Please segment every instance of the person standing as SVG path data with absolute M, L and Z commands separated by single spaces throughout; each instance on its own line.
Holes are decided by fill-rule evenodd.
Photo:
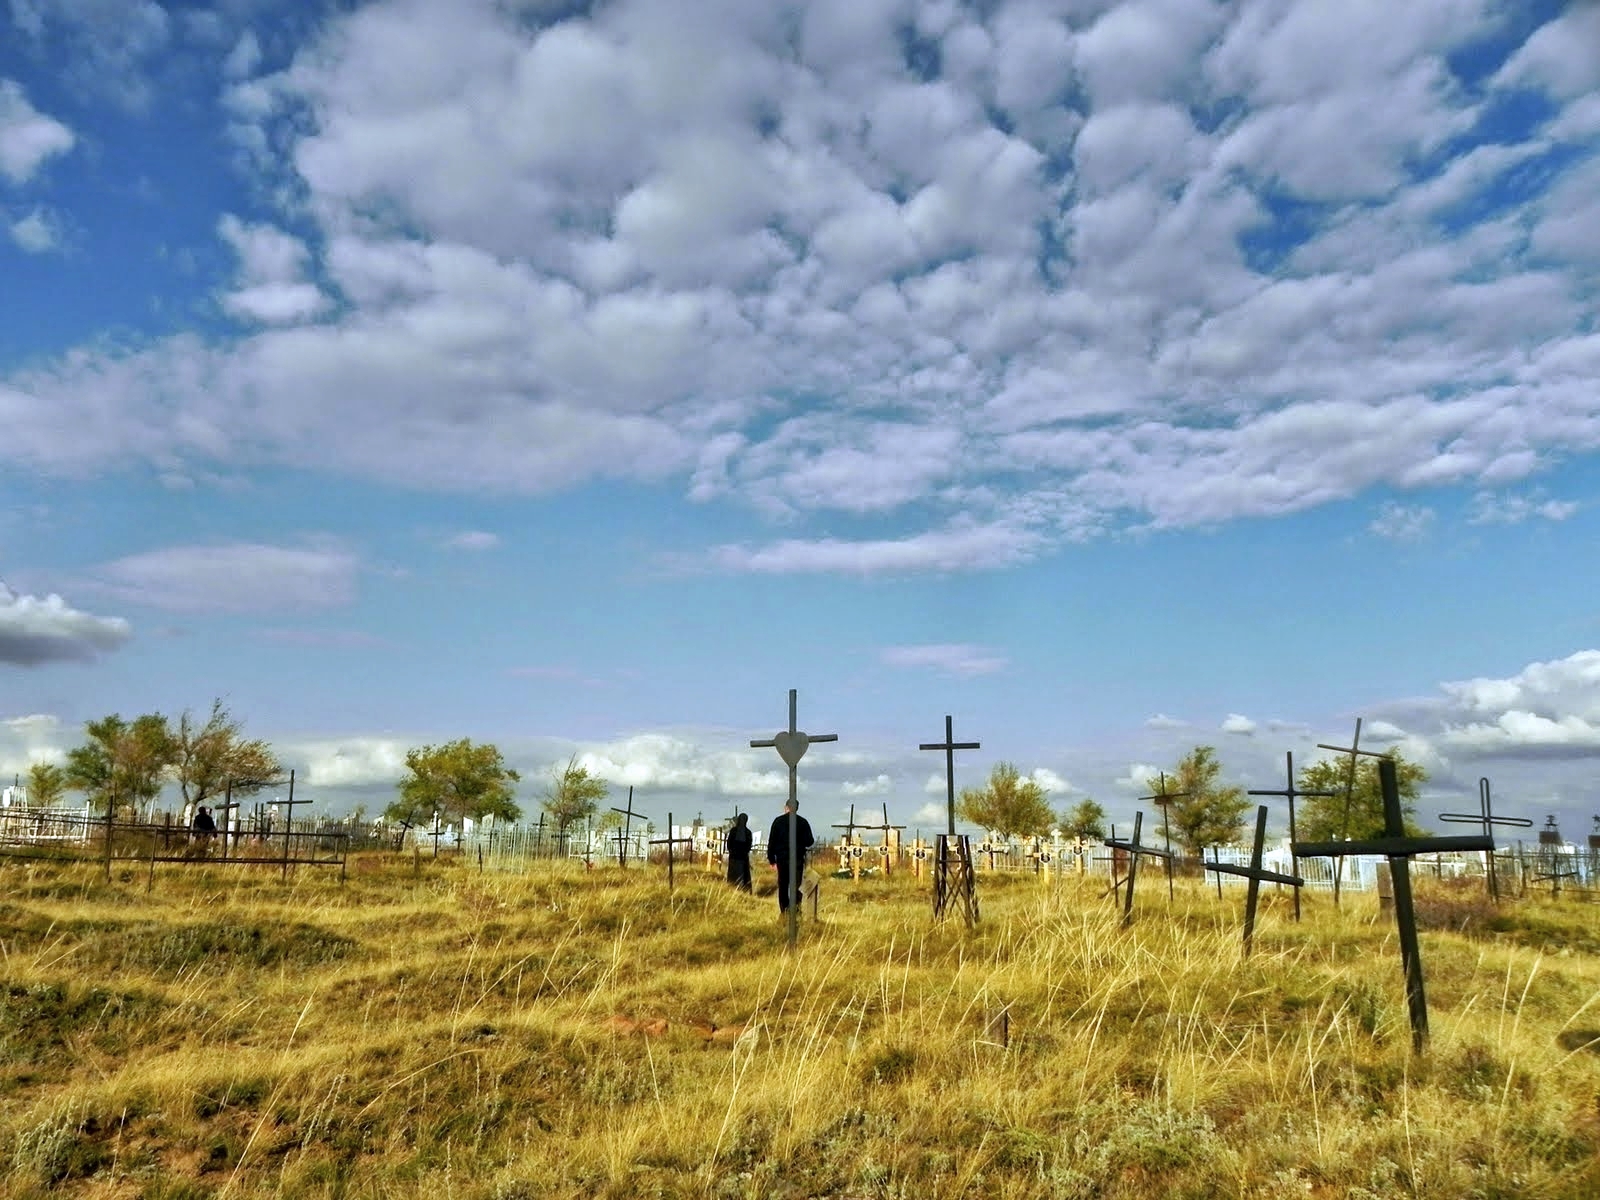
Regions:
M 727 858 L 727 877 L 730 884 L 739 889 L 748 892 L 752 891 L 750 856 L 753 844 L 753 835 L 748 826 L 747 814 L 739 813 L 735 815 L 733 828 L 729 829 L 724 840 L 725 851 Z
M 813 834 L 808 822 L 797 814 L 798 800 L 791 799 L 785 802 L 784 813 L 775 819 L 769 834 L 766 860 L 778 870 L 778 897 L 780 912 L 787 912 L 791 899 L 799 907 L 799 883 L 804 871 L 806 853 L 814 843 Z
M 194 839 L 202 855 L 208 854 L 211 843 L 217 832 L 216 824 L 208 808 L 202 805 L 198 809 L 193 820 L 193 827 Z

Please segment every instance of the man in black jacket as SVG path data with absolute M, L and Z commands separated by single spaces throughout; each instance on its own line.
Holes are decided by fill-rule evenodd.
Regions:
M 767 859 L 778 871 L 778 897 L 780 912 L 787 912 L 792 899 L 798 910 L 799 898 L 799 883 L 804 871 L 805 854 L 814 843 L 813 834 L 808 822 L 797 814 L 798 802 L 792 799 L 786 801 L 784 813 L 775 819 L 770 831 L 767 846 Z

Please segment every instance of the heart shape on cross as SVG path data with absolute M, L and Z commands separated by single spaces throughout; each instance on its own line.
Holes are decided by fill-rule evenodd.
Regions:
M 796 766 L 805 753 L 809 745 L 809 739 L 807 733 L 782 731 L 774 736 L 774 744 L 782 760 L 790 767 Z

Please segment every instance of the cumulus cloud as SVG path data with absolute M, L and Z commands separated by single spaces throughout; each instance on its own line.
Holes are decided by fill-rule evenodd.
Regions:
M 416 744 L 392 737 L 376 736 L 353 736 L 333 739 L 288 740 L 275 747 L 285 762 L 300 765 L 304 782 L 314 787 L 335 788 L 364 788 L 397 784 L 406 772 L 405 759 L 407 751 Z
M 279 229 L 263 224 L 248 224 L 227 213 L 219 223 L 219 234 L 236 253 L 240 264 L 237 286 L 220 298 L 226 312 L 243 321 L 274 325 L 299 323 L 319 314 L 330 305 L 327 296 L 305 277 L 311 256 L 303 241 Z
M 1563 659 L 1530 664 L 1514 676 L 1503 678 L 1480 677 L 1441 685 L 1446 699 L 1439 742 L 1445 749 L 1468 755 L 1497 755 L 1510 757 L 1589 756 L 1600 754 L 1600 650 L 1584 650 Z
M 1560 522 L 1574 515 L 1579 509 L 1578 502 L 1549 499 L 1540 493 L 1525 494 L 1481 492 L 1474 495 L 1467 519 L 1470 524 L 1521 524 L 1532 519 Z
M 62 235 L 59 221 L 54 215 L 42 209 L 35 209 L 26 215 L 9 224 L 8 231 L 10 238 L 17 247 L 30 254 L 41 254 L 60 248 Z
M 1425 538 L 1432 529 L 1436 516 L 1435 510 L 1425 506 L 1410 506 L 1387 500 L 1381 507 L 1377 515 L 1368 525 L 1369 531 L 1384 539 L 1400 542 L 1417 542 Z
M 840 786 L 841 795 L 848 797 L 883 796 L 889 794 L 892 789 L 892 778 L 887 774 L 881 773 L 869 780 L 859 781 L 844 781 Z
M 1162 713 L 1158 713 L 1146 719 L 1144 723 L 1147 728 L 1158 730 L 1169 730 L 1189 727 L 1189 722 Z
M 1257 722 L 1240 714 L 1229 714 L 1220 725 L 1221 731 L 1225 733 L 1243 736 L 1251 736 L 1256 732 Z
M 255 543 L 226 543 L 214 545 L 176 546 L 127 556 L 102 565 L 93 575 L 99 587 L 127 602 L 178 612 L 260 613 L 317 610 L 342 606 L 354 601 L 359 564 L 353 553 L 333 545 L 294 547 Z
M 0 719 L 0 777 L 8 781 L 16 775 L 25 775 L 35 762 L 61 763 L 74 740 L 72 734 L 55 715 L 47 714 L 29 714 L 21 716 Z
M 1067 780 L 1051 769 L 1043 767 L 1037 767 L 1032 770 L 1029 777 L 1049 794 L 1058 795 L 1075 790 Z
M 75 135 L 67 126 L 33 108 L 20 84 L 0 78 L 0 174 L 13 184 L 27 183 L 47 160 L 70 150 L 76 142 Z
M 1162 769 L 1153 765 L 1141 763 L 1134 763 L 1129 765 L 1126 772 L 1114 780 L 1114 786 L 1124 791 L 1135 792 L 1143 792 L 1158 776 Z
M 491 532 L 478 530 L 468 530 L 449 535 L 445 543 L 447 548 L 478 552 L 496 549 L 501 543 L 500 536 Z
M 100 617 L 73 608 L 56 593 L 41 597 L 16 593 L 0 582 L 0 663 L 22 666 L 38 666 L 54 662 L 92 660 L 118 648 L 128 640 L 132 633 L 129 621 L 118 617 Z
M 975 676 L 996 673 L 1005 669 L 1008 664 L 1006 657 L 987 647 L 964 643 L 942 643 L 938 644 L 903 645 L 884 648 L 880 653 L 880 660 L 887 665 L 900 668 L 927 668 L 958 676 Z

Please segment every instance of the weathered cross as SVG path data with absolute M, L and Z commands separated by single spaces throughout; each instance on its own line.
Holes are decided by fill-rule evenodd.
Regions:
M 1349 855 L 1383 855 L 1389 859 L 1396 917 L 1414 1047 L 1420 1053 L 1428 1038 L 1428 1020 L 1424 981 L 1409 872 L 1409 858 L 1423 853 L 1495 850 L 1492 835 L 1407 837 L 1399 795 L 1396 765 L 1392 758 L 1380 756 L 1378 764 L 1379 783 L 1384 807 L 1385 828 L 1383 837 L 1293 845 L 1294 857 L 1341 857 Z
M 1141 801 L 1152 801 L 1161 809 L 1163 816 L 1166 874 L 1169 892 L 1169 905 L 1173 899 L 1173 856 L 1171 852 L 1169 807 L 1176 799 L 1189 796 L 1189 792 L 1172 792 L 1168 790 L 1168 785 L 1164 772 L 1158 772 L 1158 788 L 1154 795 L 1140 797 Z
M 1140 856 L 1144 855 L 1171 860 L 1171 852 L 1144 846 L 1140 841 L 1143 814 L 1140 810 L 1136 815 L 1132 839 L 1126 841 L 1110 837 L 1105 840 L 1105 845 L 1115 850 L 1120 849 L 1127 853 L 1129 857 L 1122 925 L 1126 927 L 1131 926 L 1135 879 Z
M 1318 748 L 1350 755 L 1350 759 L 1346 782 L 1345 799 L 1341 821 L 1340 838 L 1348 837 L 1350 816 L 1358 757 L 1362 756 L 1381 759 L 1387 756 L 1379 752 L 1360 750 L 1359 744 L 1363 719 L 1357 717 L 1351 746 L 1347 748 L 1318 743 Z M 1333 890 L 1335 906 L 1339 904 L 1340 899 L 1343 858 L 1338 858 L 1335 863 Z
M 1476 815 L 1470 814 L 1448 813 L 1440 814 L 1439 820 L 1449 823 L 1479 824 L 1485 835 L 1492 837 L 1495 826 L 1530 828 L 1533 824 L 1532 819 L 1496 816 L 1493 812 L 1490 782 L 1487 777 L 1480 777 L 1479 785 L 1480 801 L 1480 813 Z M 1491 851 L 1486 857 L 1486 878 L 1488 890 L 1492 900 L 1498 903 L 1499 893 L 1494 853 Z
M 1223 873 L 1246 877 L 1248 882 L 1243 941 L 1244 957 L 1251 954 L 1260 887 L 1262 881 L 1288 884 L 1297 890 L 1304 884 L 1304 878 L 1263 869 L 1263 857 L 1268 809 L 1266 805 L 1259 805 L 1250 864 L 1248 868 L 1217 862 L 1203 863 L 1204 869 L 1218 872 L 1219 876 Z
M 228 779 L 225 788 L 225 799 L 223 804 L 213 806 L 222 816 L 222 820 L 218 822 L 224 859 L 230 856 L 235 835 L 232 830 L 234 813 L 242 806 L 232 799 L 232 780 Z
M 788 768 L 789 832 L 788 844 L 790 896 L 786 909 L 788 921 L 788 945 L 792 950 L 797 943 L 800 896 L 800 850 L 798 845 L 797 780 L 797 766 L 810 744 L 838 741 L 838 734 L 809 735 L 797 728 L 797 689 L 790 689 L 788 695 L 788 729 L 775 734 L 771 739 L 751 740 L 751 748 L 775 748 Z
M 1306 791 L 1298 789 L 1296 785 L 1292 752 L 1286 752 L 1286 788 L 1281 790 L 1253 789 L 1246 791 L 1249 796 L 1279 796 L 1287 798 L 1289 810 L 1289 832 L 1291 846 L 1297 840 L 1295 800 L 1300 797 L 1334 797 L 1337 793 L 1331 790 Z M 1299 922 L 1301 918 L 1301 904 L 1300 885 L 1296 884 L 1293 891 L 1295 921 Z
M 919 749 L 925 751 L 934 751 L 941 750 L 945 752 L 947 764 L 947 834 L 953 836 L 955 831 L 954 751 L 959 750 L 974 750 L 982 747 L 977 741 L 960 743 L 954 742 L 953 731 L 953 718 L 948 714 L 945 719 L 945 740 L 941 743 L 919 743 Z
M 852 854 L 854 830 L 858 827 L 854 820 L 854 807 L 853 802 L 850 806 L 848 820 L 845 824 L 834 823 L 831 828 L 845 829 L 844 841 L 839 853 L 839 859 L 840 867 L 852 866 L 854 878 L 859 879 L 859 856 Z
M 631 833 L 631 820 L 635 818 L 641 818 L 645 815 L 632 811 L 633 787 L 629 786 L 627 805 L 623 810 L 613 807 L 609 810 L 625 816 L 624 828 L 617 835 L 619 846 L 619 863 L 625 869 Z
M 1549 880 L 1552 884 L 1552 898 L 1560 895 L 1560 881 L 1564 878 L 1578 879 L 1577 865 L 1563 870 L 1561 851 L 1566 842 L 1561 834 L 1554 814 L 1548 814 L 1545 827 L 1539 831 L 1539 864 L 1544 873 L 1534 875 L 1535 881 Z
M 282 868 L 282 878 L 286 880 L 292 848 L 293 809 L 298 804 L 302 805 L 312 803 L 306 800 L 295 800 L 296 772 L 291 768 L 288 784 L 288 799 L 283 802 L 284 810 L 284 860 Z
M 886 801 L 882 807 L 883 819 L 881 824 L 862 827 L 879 830 L 882 838 L 879 848 L 879 854 L 882 861 L 882 867 L 886 878 L 892 874 L 892 855 L 889 835 L 891 831 L 903 831 L 906 826 L 891 824 L 888 817 Z
M 669 811 L 667 815 L 667 836 L 663 838 L 650 840 L 649 845 L 664 844 L 667 848 L 667 858 L 669 894 L 674 891 L 674 845 L 686 843 L 692 845 L 693 837 L 672 837 L 673 825 L 672 815 Z

